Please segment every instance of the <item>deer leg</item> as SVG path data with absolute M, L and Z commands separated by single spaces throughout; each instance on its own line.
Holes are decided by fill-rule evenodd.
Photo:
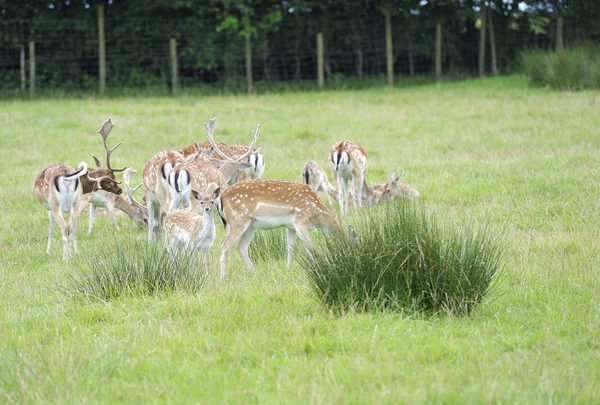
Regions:
M 117 231 L 121 231 L 120 230 L 115 213 L 112 206 L 111 206 L 107 204 L 106 208 L 107 212 L 108 215 L 115 227 L 116 227 Z
M 46 253 L 49 254 L 50 252 L 52 238 L 54 230 L 54 218 L 51 211 L 48 211 L 50 223 L 49 230 L 49 235 L 48 240 Z
M 232 247 L 236 245 L 250 225 L 250 223 L 245 224 L 241 224 L 234 228 L 230 227 L 229 232 L 226 238 L 223 242 L 221 246 L 222 250 L 220 258 L 220 278 L 224 277 L 226 273 L 226 264 L 228 256 Z
M 287 231 L 287 262 L 286 264 L 288 268 L 291 267 L 292 261 L 293 251 L 296 234 L 296 230 L 288 228 Z
M 296 226 L 296 232 L 299 238 L 306 249 L 310 257 L 313 258 L 313 256 L 311 250 L 312 246 L 312 242 L 309 237 L 308 233 L 308 229 L 307 226 L 301 225 L 300 226 Z
M 71 257 L 70 240 L 70 233 L 68 227 L 63 218 L 62 211 L 57 212 L 56 214 L 52 213 L 54 219 L 59 225 L 61 232 L 63 243 L 63 260 L 67 260 Z M 60 206 L 58 210 L 61 210 Z
M 210 275 L 209 274 L 210 262 L 209 253 L 209 249 L 203 249 L 202 252 L 204 261 L 206 276 Z
M 354 179 L 356 179 L 358 183 L 357 184 L 355 183 L 354 185 L 356 192 L 358 196 L 358 206 L 360 207 L 362 206 L 363 190 L 364 180 L 364 176 L 361 172 L 357 180 L 356 176 Z
M 243 234 L 238 243 L 238 249 L 247 268 L 252 274 L 256 274 L 256 271 L 249 257 L 248 251 L 250 243 L 254 236 L 256 232 L 256 228 L 248 228 Z
M 94 221 L 95 207 L 93 204 L 90 204 L 89 213 L 89 220 L 88 231 L 88 235 L 91 235 L 93 225 Z
M 151 198 L 147 198 L 148 220 L 148 243 L 153 243 L 155 239 L 155 228 L 160 225 L 160 212 L 157 219 L 157 207 L 155 202 Z

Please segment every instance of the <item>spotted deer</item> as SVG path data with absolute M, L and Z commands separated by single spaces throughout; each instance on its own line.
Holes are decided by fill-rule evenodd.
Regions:
M 386 183 L 381 185 L 370 192 L 370 200 L 371 204 L 378 204 L 404 198 L 409 199 L 416 199 L 420 197 L 419 191 L 407 184 L 399 183 L 404 173 L 397 176 L 394 174 L 391 175 L 389 181 Z
M 248 255 L 248 247 L 257 230 L 265 230 L 283 227 L 287 228 L 287 266 L 291 266 L 293 246 L 296 234 L 305 246 L 310 246 L 309 229 L 319 228 L 327 232 L 340 228 L 333 216 L 317 195 L 308 185 L 289 181 L 263 179 L 239 181 L 222 192 L 218 206 L 219 214 L 228 231 L 228 235 L 222 244 L 222 253 L 220 259 L 220 276 L 224 277 L 226 273 L 226 262 L 232 248 L 236 245 L 246 266 L 251 273 L 255 273 L 254 267 Z
M 250 167 L 249 163 L 243 162 L 252 152 L 259 133 L 260 126 L 258 126 L 256 132 L 252 131 L 252 141 L 249 147 L 246 147 L 246 154 L 239 156 L 236 160 L 228 158 L 222 160 L 211 158 L 206 161 L 199 159 L 188 159 L 184 162 L 177 164 L 170 173 L 168 182 L 171 198 L 169 209 L 181 208 L 189 211 L 196 200 L 191 198 L 191 189 L 196 190 L 201 193 L 205 191 L 208 184 L 214 183 L 223 189 L 239 175 L 240 171 Z M 214 129 L 216 125 L 216 118 L 210 120 L 208 125 L 204 123 L 204 128 L 210 143 L 215 146 L 210 148 L 218 150 L 213 138 Z M 199 150 L 205 150 L 207 149 L 196 148 Z
M 310 161 L 305 164 L 302 173 L 302 177 L 305 184 L 309 185 L 315 193 L 322 192 L 326 195 L 329 207 L 332 205 L 331 199 L 333 198 L 336 203 L 338 203 L 338 196 L 337 191 L 329 181 L 326 173 L 315 161 Z
M 63 260 L 71 259 L 71 242 L 76 253 L 77 247 L 75 221 L 85 202 L 83 198 L 83 188 L 80 179 L 88 174 L 87 163 L 81 162 L 76 170 L 65 164 L 48 166 L 37 175 L 34 184 L 35 197 L 49 213 L 50 225 L 46 253 L 49 254 L 54 230 L 54 225 L 57 221 L 61 231 L 63 243 Z M 66 213 L 70 214 L 66 222 L 64 218 Z
M 90 195 L 89 203 L 89 219 L 88 234 L 91 234 L 95 216 L 95 209 L 98 207 L 105 208 L 110 219 L 118 231 L 120 230 L 118 224 L 114 210 L 117 209 L 123 212 L 131 218 L 137 228 L 140 229 L 147 226 L 148 222 L 148 212 L 146 207 L 135 199 L 133 195 L 142 184 L 141 183 L 132 190 L 130 184 L 131 176 L 138 172 L 128 167 L 123 175 L 127 196 L 118 195 L 101 190 L 95 192 Z
M 329 160 L 336 183 L 339 202 L 342 214 L 347 213 L 349 206 L 349 200 L 352 199 L 354 207 L 362 205 L 362 197 L 366 192 L 366 183 L 367 155 L 363 148 L 359 145 L 351 141 L 340 141 L 331 146 L 329 156 Z M 354 195 L 362 196 L 359 198 L 353 198 Z M 350 180 L 350 187 L 347 185 Z
M 201 216 L 195 213 L 177 209 L 169 211 L 166 215 L 164 224 L 165 232 L 165 246 L 173 258 L 184 252 L 190 252 L 194 254 L 198 251 L 202 253 L 204 261 L 205 269 L 207 276 L 209 273 L 209 250 L 214 242 L 216 235 L 214 220 L 212 210 L 219 195 L 221 189 L 214 184 L 211 184 L 212 191 L 204 195 L 192 189 L 192 195 L 199 203 Z
M 170 198 L 168 179 L 173 167 L 180 163 L 186 162 L 183 155 L 176 151 L 164 151 L 158 153 L 148 160 L 144 167 L 143 174 L 143 181 L 146 204 L 148 215 L 148 242 L 151 243 L 155 241 L 156 237 L 161 231 L 163 217 L 169 209 Z

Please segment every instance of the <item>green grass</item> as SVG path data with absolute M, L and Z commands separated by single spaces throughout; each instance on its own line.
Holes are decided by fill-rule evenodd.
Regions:
M 600 166 L 600 92 L 592 91 L 573 93 L 530 88 L 525 77 L 508 77 L 401 88 L 271 95 L 162 98 L 72 99 L 0 102 L 0 200 L 3 206 L 0 234 L 0 402 L 7 403 L 487 403 L 596 403 L 600 397 L 600 223 L 598 170 Z M 369 156 L 368 182 L 384 182 L 392 171 L 404 170 L 404 180 L 420 191 L 425 209 L 442 218 L 485 224 L 504 233 L 508 262 L 498 288 L 467 317 L 407 315 L 388 313 L 330 313 L 312 294 L 308 278 L 297 262 L 287 270 L 284 255 L 256 260 L 257 276 L 246 273 L 236 252 L 231 255 L 227 278 L 219 283 L 217 272 L 222 227 L 218 226 L 218 239 L 212 251 L 211 276 L 197 292 L 174 291 L 155 295 L 123 295 L 112 300 L 76 299 L 65 293 L 64 284 L 77 272 L 76 261 L 64 264 L 57 231 L 50 256 L 44 254 L 49 219 L 31 191 L 34 177 L 46 164 L 66 162 L 74 165 L 104 151 L 96 131 L 109 115 L 116 123 L 108 143 L 124 142 L 111 158 L 115 166 L 132 165 L 138 172 L 131 182 L 139 181 L 144 162 L 159 150 L 182 147 L 204 138 L 202 123 L 216 115 L 220 118 L 214 136 L 224 142 L 246 142 L 257 123 L 261 123 L 260 143 L 266 156 L 266 177 L 299 180 L 303 163 L 313 159 L 325 167 L 330 144 L 345 137 L 363 144 Z M 97 218 L 92 237 L 85 234 L 87 214 L 78 220 L 80 260 L 93 259 L 107 246 L 144 239 L 127 217 L 118 217 L 123 229 L 119 234 L 106 217 Z

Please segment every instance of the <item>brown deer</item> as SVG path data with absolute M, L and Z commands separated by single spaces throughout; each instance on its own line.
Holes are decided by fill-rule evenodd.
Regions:
M 340 141 L 331 146 L 329 156 L 329 160 L 336 183 L 338 195 L 338 201 L 340 205 L 342 214 L 348 211 L 349 205 L 349 200 L 352 199 L 354 207 L 362 205 L 362 198 L 367 191 L 366 186 L 367 155 L 363 148 L 359 145 L 351 141 Z M 351 198 L 356 195 L 360 196 L 357 198 Z M 348 188 L 348 181 L 352 182 Z
M 214 190 L 205 195 L 201 195 L 198 191 L 192 190 L 193 197 L 198 201 L 201 208 L 201 216 L 194 213 L 176 209 L 169 211 L 166 215 L 164 223 L 165 233 L 165 245 L 172 257 L 175 257 L 183 252 L 189 252 L 195 254 L 199 250 L 203 255 L 206 274 L 209 275 L 209 250 L 213 243 L 216 237 L 216 233 L 212 209 L 216 200 L 219 196 L 221 189 L 212 183 L 211 185 Z
M 333 198 L 337 204 L 338 200 L 338 196 L 337 191 L 329 181 L 326 173 L 315 161 L 310 161 L 305 164 L 302 173 L 302 177 L 305 184 L 309 185 L 316 194 L 320 191 L 324 193 L 330 207 L 332 204 L 331 199 Z
M 109 148 L 107 144 L 107 138 L 115 124 L 109 117 L 97 132 L 101 135 L 106 154 L 106 168 L 102 166 L 99 160 L 93 154 L 92 156 L 96 164 L 97 169 L 89 171 L 90 181 L 82 180 L 83 189 L 84 193 L 90 193 L 101 189 L 114 194 L 121 194 L 122 190 L 119 186 L 120 182 L 116 181 L 115 173 L 124 171 L 126 169 L 112 169 L 110 162 L 111 153 L 118 148 L 121 144 L 120 142 L 112 148 Z M 90 179 L 102 179 L 100 181 Z
M 169 178 L 169 183 L 171 199 L 169 209 L 181 208 L 185 210 L 191 210 L 194 201 L 191 197 L 191 189 L 196 190 L 203 194 L 208 184 L 214 183 L 223 189 L 231 182 L 238 177 L 240 171 L 250 167 L 249 163 L 243 162 L 252 152 L 260 130 L 259 125 L 256 132 L 252 131 L 252 141 L 249 147 L 246 147 L 246 154 L 238 156 L 237 160 L 231 159 L 220 159 L 209 158 L 208 161 L 203 161 L 203 158 L 189 159 L 196 155 L 204 156 L 205 149 L 199 148 L 197 153 L 188 157 L 185 162 L 177 164 L 170 173 Z M 210 121 L 208 125 L 204 124 L 204 128 L 212 148 L 218 151 L 218 146 L 214 143 L 213 135 L 216 124 L 216 117 Z M 217 153 L 223 153 L 219 151 Z
M 407 184 L 400 183 L 403 173 L 399 175 L 392 174 L 388 182 L 377 187 L 370 191 L 370 197 L 369 199 L 371 204 L 378 204 L 404 198 L 409 199 L 416 199 L 420 197 L 420 192 Z
M 146 227 L 148 222 L 148 213 L 147 208 L 136 200 L 133 195 L 142 184 L 140 184 L 131 190 L 130 183 L 131 176 L 137 172 L 129 167 L 124 171 L 123 177 L 127 193 L 127 197 L 122 195 L 118 195 L 101 190 L 95 192 L 90 195 L 89 220 L 88 234 L 91 234 L 95 215 L 95 209 L 98 207 L 105 208 L 110 219 L 119 232 L 120 231 L 114 211 L 115 208 L 122 211 L 130 217 L 138 229 Z
M 148 243 L 154 242 L 157 233 L 160 233 L 162 226 L 162 220 L 164 215 L 168 210 L 170 202 L 170 198 L 168 179 L 173 167 L 180 163 L 186 162 L 183 155 L 175 151 L 164 151 L 158 153 L 147 161 L 143 171 L 143 181 L 147 211 L 148 211 Z
M 222 253 L 220 259 L 220 276 L 224 277 L 226 273 L 226 264 L 228 256 L 232 247 L 236 245 L 246 266 L 251 273 L 255 273 L 254 267 L 248 255 L 248 247 L 256 231 L 283 227 L 287 228 L 287 266 L 291 266 L 293 246 L 297 234 L 305 246 L 310 246 L 308 231 L 313 228 L 319 228 L 329 232 L 339 228 L 333 216 L 317 195 L 308 185 L 288 181 L 261 179 L 238 182 L 222 192 L 220 200 L 218 204 L 219 214 L 229 232 L 222 245 Z

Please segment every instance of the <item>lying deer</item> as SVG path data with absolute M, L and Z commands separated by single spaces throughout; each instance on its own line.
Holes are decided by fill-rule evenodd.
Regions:
M 385 184 L 379 185 L 370 192 L 370 198 L 371 204 L 377 204 L 391 201 L 402 198 L 411 199 L 416 199 L 420 197 L 420 192 L 407 184 L 400 183 L 403 173 L 399 175 L 392 174 L 389 181 Z
M 356 194 L 362 197 L 367 191 L 366 186 L 367 155 L 363 148 L 359 145 L 351 141 L 340 141 L 331 146 L 329 156 L 329 160 L 336 183 L 338 195 L 338 200 L 342 214 L 348 211 L 349 205 L 349 200 L 352 199 L 354 207 L 362 205 L 362 198 L 350 198 Z M 350 187 L 347 185 L 350 180 Z
M 337 190 L 331 185 L 325 172 L 315 161 L 308 161 L 305 165 L 302 171 L 302 176 L 304 183 L 310 186 L 312 190 L 316 193 L 320 191 L 324 193 L 330 206 L 332 205 L 331 198 L 338 202 L 338 197 Z
M 176 209 L 168 212 L 165 218 L 164 224 L 165 234 L 165 245 L 173 258 L 185 251 L 196 254 L 197 251 L 201 251 L 203 255 L 206 274 L 209 275 L 209 250 L 214 242 L 216 235 L 215 226 L 212 211 L 215 201 L 219 196 L 220 192 L 220 188 L 212 184 L 213 191 L 207 195 L 201 195 L 198 191 L 192 190 L 193 197 L 198 201 L 201 208 L 201 216 L 194 213 Z
M 119 229 L 114 209 L 120 210 L 129 216 L 133 221 L 136 227 L 140 229 L 147 226 L 148 220 L 148 212 L 146 207 L 135 199 L 133 195 L 142 184 L 140 184 L 131 190 L 130 183 L 131 176 L 137 172 L 131 168 L 127 168 L 123 175 L 127 196 L 113 194 L 100 190 L 91 194 L 89 201 L 90 205 L 89 210 L 89 221 L 88 234 L 91 234 L 95 216 L 95 209 L 98 207 L 105 208 L 110 219 L 119 232 Z
M 252 140 L 250 146 L 246 148 L 246 153 L 240 156 L 236 159 L 220 159 L 209 158 L 207 162 L 201 158 L 193 159 L 187 158 L 185 162 L 178 163 L 169 174 L 168 180 L 171 199 L 169 209 L 181 208 L 189 211 L 192 207 L 191 190 L 197 190 L 202 193 L 206 188 L 208 184 L 215 183 L 222 189 L 226 188 L 228 184 L 238 177 L 240 171 L 250 167 L 249 163 L 243 162 L 253 151 L 260 129 L 260 124 L 255 132 L 252 132 Z M 216 150 L 223 155 L 213 138 L 214 129 L 216 125 L 216 117 L 210 120 L 208 125 L 204 124 L 204 128 L 212 149 Z M 196 155 L 205 156 L 200 148 L 196 148 L 199 150 Z
M 222 253 L 220 259 L 220 276 L 224 277 L 226 273 L 226 264 L 228 256 L 232 247 L 236 245 L 246 266 L 251 273 L 255 273 L 254 267 L 248 255 L 248 247 L 257 230 L 270 229 L 282 227 L 287 228 L 287 266 L 291 266 L 293 246 L 297 234 L 305 246 L 310 246 L 308 231 L 313 228 L 319 228 L 329 232 L 339 227 L 333 216 L 314 191 L 307 185 L 288 181 L 260 179 L 238 182 L 222 192 L 218 207 L 220 216 L 229 233 L 222 244 Z

